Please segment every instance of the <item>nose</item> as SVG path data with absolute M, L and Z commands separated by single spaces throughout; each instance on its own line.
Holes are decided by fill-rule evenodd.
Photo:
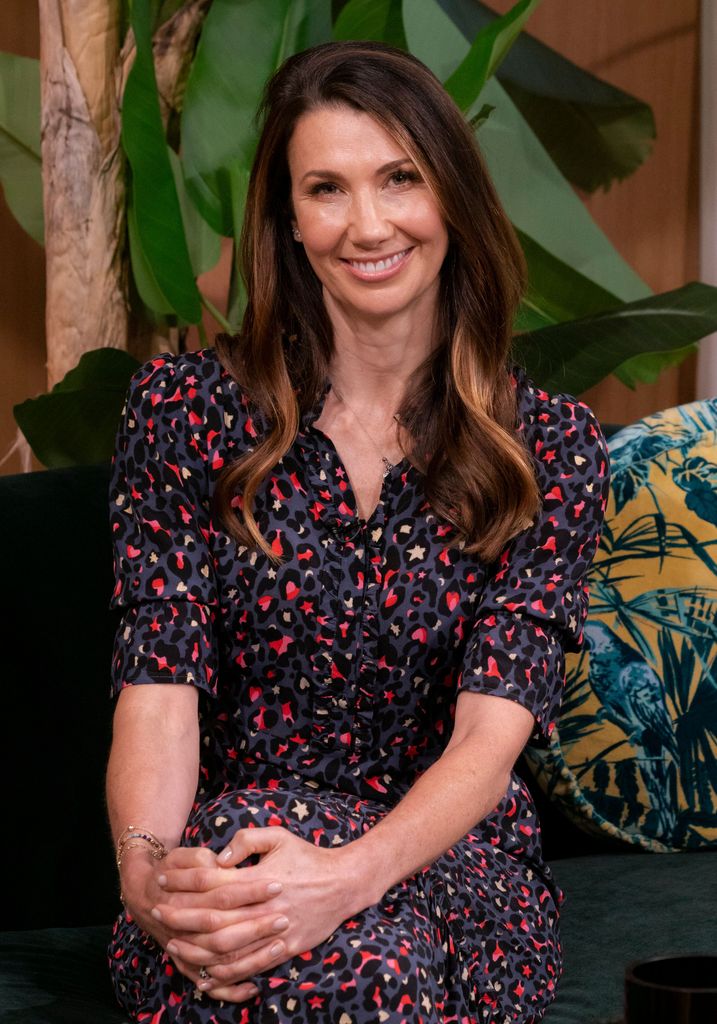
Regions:
M 391 236 L 393 229 L 379 196 L 372 191 L 367 190 L 355 194 L 352 200 L 347 235 L 350 242 L 357 247 L 368 249 L 374 248 Z

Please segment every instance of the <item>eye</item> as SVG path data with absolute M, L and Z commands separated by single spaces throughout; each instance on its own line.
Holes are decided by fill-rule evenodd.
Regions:
M 311 187 L 310 191 L 310 195 L 326 195 L 331 196 L 336 194 L 338 190 L 336 185 L 334 183 L 326 181 L 327 182 L 318 182 Z
M 391 174 L 390 179 L 395 185 L 403 186 L 420 181 L 420 176 L 414 171 L 403 169 L 399 169 Z

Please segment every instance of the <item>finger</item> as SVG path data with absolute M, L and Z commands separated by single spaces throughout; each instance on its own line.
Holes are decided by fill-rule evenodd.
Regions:
M 290 957 L 286 943 L 280 939 L 269 943 L 227 965 L 213 965 L 209 970 L 212 978 L 220 982 L 222 991 L 226 986 L 235 985 L 282 963 Z M 217 988 L 208 989 L 213 998 L 224 998 L 216 995 Z
M 278 916 L 288 910 L 288 902 L 273 897 L 268 901 L 236 907 L 229 905 L 229 909 L 221 909 L 203 906 L 186 908 L 160 903 L 151 910 L 152 917 L 174 932 L 209 933 L 231 925 L 265 916 L 270 912 Z
M 261 828 L 247 828 L 238 830 L 229 843 L 218 855 L 218 863 L 225 867 L 235 866 L 248 857 L 254 854 L 264 855 L 277 846 L 288 833 L 286 829 L 280 826 L 270 826 Z
M 159 886 L 167 892 L 206 892 L 225 884 L 229 881 L 227 869 L 223 867 L 208 867 L 174 868 L 170 866 L 162 871 L 157 880 Z
M 170 868 L 210 867 L 217 867 L 217 855 L 207 847 L 175 847 L 162 860 L 162 868 Z
M 285 915 L 277 916 L 273 914 L 264 917 L 240 923 L 212 933 L 192 935 L 190 939 L 183 935 L 173 937 L 167 946 L 167 951 L 172 955 L 177 955 L 191 965 L 206 966 L 234 962 L 243 952 L 244 947 L 261 939 L 270 939 L 288 928 L 289 920 Z
M 225 993 L 221 998 L 230 1002 L 243 1002 L 259 995 L 259 990 L 253 982 L 247 981 L 221 989 Z M 208 990 L 216 984 L 214 980 L 201 977 L 197 969 L 192 968 L 178 957 L 174 957 L 173 962 L 181 973 L 193 981 L 197 988 L 206 994 L 210 994 Z
M 275 901 L 270 909 L 277 909 L 276 901 L 283 888 L 282 883 L 258 881 L 249 884 L 242 882 L 232 885 L 226 885 L 205 894 L 193 893 L 191 903 L 179 897 L 165 902 L 162 898 L 152 910 L 153 919 L 182 932 L 213 932 L 224 923 L 215 914 L 242 911 L 251 919 L 268 912 L 267 902 Z
M 202 986 L 198 986 L 210 996 L 214 999 L 220 1000 L 226 1002 L 231 1002 L 240 1003 L 255 998 L 259 995 L 259 989 L 252 982 L 245 982 L 216 989 L 210 988 L 206 989 Z

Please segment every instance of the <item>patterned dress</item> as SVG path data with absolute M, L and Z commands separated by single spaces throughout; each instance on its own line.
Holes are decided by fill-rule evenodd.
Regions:
M 564 676 L 563 650 L 579 647 L 588 600 L 585 576 L 598 542 L 609 482 L 606 450 L 598 424 L 588 407 L 565 395 L 550 396 L 514 369 L 521 428 L 534 460 L 544 499 L 542 513 L 491 566 L 449 544 L 450 528 L 433 514 L 423 495 L 421 474 L 405 459 L 386 474 L 378 506 L 367 522 L 360 518 L 346 471 L 330 439 L 314 425 L 328 390 L 302 421 L 295 444 L 269 475 L 254 505 L 260 529 L 283 562 L 275 567 L 265 555 L 236 545 L 210 514 L 212 489 L 223 466 L 258 441 L 263 421 L 210 349 L 179 356 L 158 356 L 134 374 L 119 434 L 110 496 L 117 582 L 111 603 L 124 609 L 113 661 L 113 690 L 144 683 L 190 684 L 200 689 L 201 763 L 199 789 L 182 841 L 219 850 L 238 827 L 281 825 L 319 846 L 353 841 L 382 818 L 441 754 L 451 733 L 457 691 L 462 688 L 518 701 L 535 715 L 535 743 L 551 733 L 558 713 Z M 535 807 L 522 780 L 513 772 L 506 792 L 494 810 L 430 866 L 391 888 L 377 904 L 348 919 L 320 946 L 254 978 L 260 994 L 248 1004 L 226 1004 L 195 993 L 194 986 L 124 912 L 118 919 L 109 951 L 116 996 L 133 1020 L 155 1024 L 251 1024 L 283 1022 L 418 1024 L 533 1024 L 553 999 L 561 967 L 557 909 L 563 897 L 542 857 Z

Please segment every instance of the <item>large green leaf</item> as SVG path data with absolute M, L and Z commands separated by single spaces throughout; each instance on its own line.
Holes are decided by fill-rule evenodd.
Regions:
M 40 115 L 40 80 L 39 61 L 0 51 L 0 179 L 9 208 L 22 227 L 40 244 L 44 242 L 43 199 L 41 164 Z
M 647 104 L 582 69 L 528 33 L 522 32 L 495 74 L 561 171 L 571 182 L 589 193 L 600 187 L 607 189 L 613 181 L 623 179 L 633 173 L 650 154 L 655 136 L 655 123 L 651 109 Z M 441 7 L 467 40 L 473 40 L 476 34 L 496 19 L 495 12 L 478 0 L 437 0 Z
M 231 183 L 237 172 L 250 167 L 257 139 L 254 117 L 264 84 L 270 75 L 290 54 L 331 38 L 330 0 L 215 0 L 206 17 L 185 93 L 181 122 L 182 154 L 185 178 L 193 199 L 214 230 L 224 235 L 231 235 L 236 227 Z
M 548 252 L 621 300 L 629 301 L 644 297 L 650 290 L 629 265 L 625 262 L 593 220 L 582 202 L 569 185 L 497 79 L 489 79 L 476 102 L 468 112 L 469 119 L 481 104 L 496 107 L 480 128 L 481 148 L 502 201 L 514 225 Z M 443 80 L 451 74 L 469 49 L 470 43 L 444 10 L 438 0 L 404 0 L 404 22 L 410 49 Z
M 197 277 L 209 270 L 216 264 L 220 256 L 221 238 L 201 215 L 187 193 L 180 158 L 168 147 L 168 153 L 178 195 L 190 260 L 194 275 Z
M 566 263 L 558 259 L 523 232 L 518 231 L 518 236 L 527 261 L 529 276 L 529 286 L 523 301 L 516 329 L 522 331 L 555 324 L 587 316 L 618 305 L 620 301 L 614 294 L 601 287 Z
M 116 433 L 125 396 L 130 378 L 140 364 L 125 351 L 111 348 L 102 348 L 85 353 L 78 364 L 49 393 L 25 401 L 14 407 L 15 419 L 39 461 L 49 468 L 83 464 L 93 464 L 109 460 L 113 454 Z
M 630 359 L 643 355 L 673 353 L 684 349 L 717 329 L 717 288 L 698 282 L 692 282 L 676 290 L 627 304 L 592 316 L 542 329 L 515 339 L 515 352 L 531 374 L 546 388 L 579 393 L 594 385 Z
M 529 17 L 540 4 L 542 0 L 521 0 L 511 10 L 501 17 L 496 17 L 477 33 L 467 54 L 459 66 L 451 74 L 445 83 L 445 87 L 462 110 L 468 110 L 477 98 L 489 77 L 494 74 L 511 49 Z
M 162 303 L 187 323 L 197 323 L 201 317 L 201 304 L 190 261 L 178 197 L 162 125 L 152 53 L 150 9 L 149 0 L 133 0 L 130 15 L 136 43 L 136 55 L 126 83 L 122 112 L 122 142 L 132 171 L 130 184 L 136 231 L 146 263 L 151 270 L 157 287 L 166 301 Z
M 157 317 L 167 317 L 174 314 L 173 308 L 163 293 L 157 281 L 151 265 L 145 254 L 137 222 L 136 212 L 131 191 L 129 189 L 126 207 L 128 237 L 130 257 L 134 282 L 141 300 L 150 312 Z
M 381 41 L 402 49 L 408 49 L 402 19 L 402 0 L 349 0 L 337 18 L 334 26 L 333 35 L 336 40 L 364 40 Z

